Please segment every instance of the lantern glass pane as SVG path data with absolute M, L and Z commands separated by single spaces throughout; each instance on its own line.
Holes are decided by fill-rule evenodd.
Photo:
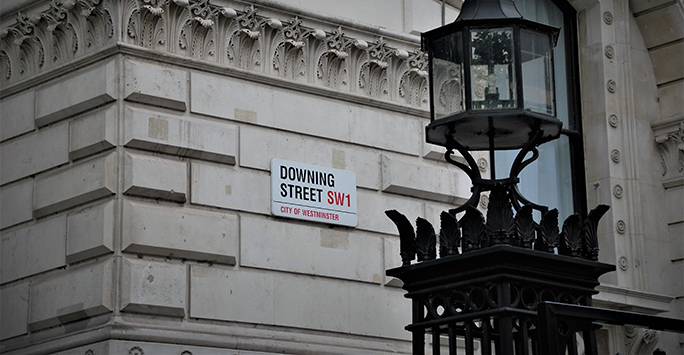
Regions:
M 516 107 L 516 95 L 514 61 L 513 28 L 497 28 L 495 29 L 472 29 L 471 34 L 471 75 L 472 109 L 500 109 Z
M 548 115 L 555 116 L 554 93 L 553 72 L 551 54 L 551 40 L 549 35 L 531 30 L 521 29 L 521 53 L 523 85 L 524 108 L 536 112 Z
M 432 42 L 431 47 L 433 51 L 432 70 L 432 96 L 434 111 L 434 115 L 433 119 L 438 119 L 450 116 L 458 113 L 464 111 L 463 59 L 462 48 L 462 32 L 456 32 L 437 39 Z

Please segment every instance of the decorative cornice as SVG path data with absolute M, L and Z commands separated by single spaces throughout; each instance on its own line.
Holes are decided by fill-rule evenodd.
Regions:
M 161 54 L 214 64 L 226 69 L 251 72 L 310 86 L 407 106 L 426 112 L 428 105 L 427 75 L 424 54 L 417 49 L 417 37 L 408 35 L 386 36 L 378 29 L 373 33 L 359 23 L 359 28 L 347 28 L 335 23 L 326 30 L 312 26 L 331 26 L 315 19 L 301 18 L 297 15 L 287 19 L 288 12 L 265 8 L 263 12 L 252 3 L 240 8 L 234 5 L 243 3 L 222 1 L 220 6 L 208 0 L 51 0 L 47 10 L 29 15 L 18 13 L 14 24 L 0 30 L 0 85 L 6 88 L 0 93 L 3 97 L 17 91 L 12 88 L 25 86 L 20 84 L 52 70 L 114 45 L 129 45 Z M 267 0 L 252 2 L 270 4 Z
M 655 122 L 651 126 L 655 136 L 655 141 L 657 145 L 660 156 L 662 169 L 661 173 L 664 187 L 668 188 L 684 184 L 684 116 L 677 116 Z

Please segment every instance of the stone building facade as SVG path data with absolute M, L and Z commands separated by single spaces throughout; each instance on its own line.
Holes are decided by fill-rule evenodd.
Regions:
M 436 221 L 440 211 L 462 204 L 470 195 L 468 177 L 443 161 L 443 149 L 424 143 L 424 126 L 429 122 L 426 61 L 416 34 L 441 25 L 441 2 L 432 0 L 321 1 L 317 0 L 12 0 L 0 5 L 0 353 L 121 354 L 361 354 L 409 353 L 410 306 L 396 280 L 386 277 L 383 270 L 401 265 L 395 227 L 382 211 L 397 208 L 407 215 Z M 579 0 L 569 3 L 577 12 L 580 87 L 585 163 L 586 200 L 591 207 L 601 202 L 612 206 L 599 229 L 602 261 L 618 265 L 618 271 L 603 278 L 597 305 L 684 318 L 684 102 L 684 18 L 681 1 Z M 278 159 L 355 172 L 358 223 L 354 227 L 276 217 L 271 210 L 271 159 Z M 600 332 L 605 353 L 646 354 L 657 346 L 672 354 L 684 354 L 684 337 L 624 327 L 608 327 Z M 445 16 L 449 22 L 457 15 L 459 2 L 447 1 Z M 479 156 L 480 169 L 487 174 L 487 157 Z

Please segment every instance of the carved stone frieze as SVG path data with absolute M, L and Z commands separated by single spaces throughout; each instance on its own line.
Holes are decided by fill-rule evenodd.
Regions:
M 6 28 L 0 29 L 0 84 L 4 85 L 26 79 L 36 74 L 97 50 L 116 41 L 115 35 L 117 31 L 116 6 L 110 1 L 88 0 L 50 0 L 49 9 L 41 13 L 29 15 L 19 12 L 16 16 L 16 23 Z
M 684 118 L 679 118 L 657 123 L 651 126 L 655 134 L 655 141 L 657 145 L 660 156 L 662 170 L 661 174 L 663 181 L 667 188 L 675 185 L 684 184 Z
M 428 80 L 426 55 L 417 49 L 411 51 L 418 43 L 418 37 L 414 40 L 402 35 L 369 34 L 362 29 L 348 28 L 311 18 L 285 17 L 285 13 L 264 8 L 264 16 L 256 6 L 217 5 L 208 0 L 50 0 L 49 10 L 36 14 L 17 13 L 15 24 L 0 30 L 0 82 L 3 86 L 14 84 L 45 71 L 52 67 L 75 60 L 87 54 L 117 43 L 173 55 L 168 58 L 184 57 L 226 67 L 255 72 L 301 83 L 398 103 L 424 109 L 428 108 Z

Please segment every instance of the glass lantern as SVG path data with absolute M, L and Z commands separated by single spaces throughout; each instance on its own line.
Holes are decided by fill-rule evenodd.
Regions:
M 468 0 L 463 5 L 461 13 L 454 23 L 427 32 L 422 35 L 422 49 L 429 54 L 431 122 L 426 131 L 428 143 L 446 146 L 453 139 L 468 150 L 502 150 L 523 148 L 535 137 L 537 145 L 559 137 L 563 123 L 556 118 L 553 70 L 553 52 L 559 29 L 551 26 L 523 19 L 511 0 Z

